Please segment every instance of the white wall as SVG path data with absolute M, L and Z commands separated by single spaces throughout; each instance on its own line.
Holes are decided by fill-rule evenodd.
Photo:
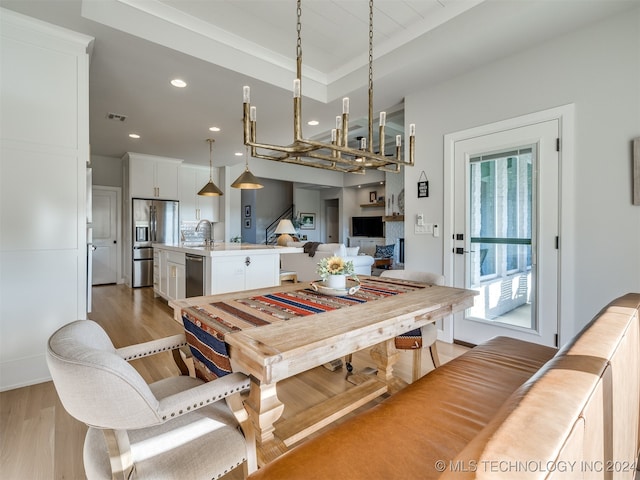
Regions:
M 443 138 L 446 134 L 571 103 L 575 104 L 575 178 L 562 178 L 563 193 L 572 192 L 568 202 L 576 209 L 572 224 L 561 226 L 567 234 L 561 241 L 561 258 L 574 257 L 572 264 L 562 263 L 561 282 L 561 339 L 566 340 L 594 316 L 601 307 L 615 297 L 630 291 L 640 291 L 640 208 L 631 204 L 631 139 L 640 134 L 640 7 L 545 43 L 518 55 L 506 58 L 432 88 L 405 97 L 405 117 L 417 124 L 416 167 L 405 169 L 405 215 L 411 220 L 419 211 L 424 213 L 426 222 L 443 224 Z M 420 269 L 442 271 L 443 248 L 449 248 L 448 239 L 414 235 L 409 220 L 406 228 L 406 261 Z M 414 188 L 423 169 L 430 180 L 430 198 L 418 199 Z
M 61 325 L 86 317 L 86 164 L 89 158 L 88 109 L 88 57 L 86 53 L 91 38 L 0 8 L 1 35 L 1 79 L 0 228 L 0 391 L 44 381 L 50 378 L 45 358 L 47 338 Z
M 266 239 L 265 234 L 267 227 L 286 210 L 291 207 L 293 200 L 293 188 L 290 182 L 286 182 L 272 179 L 259 179 L 264 188 L 253 190 L 243 190 L 241 194 L 242 204 L 242 208 L 238 214 L 242 217 L 243 227 L 242 231 L 243 241 L 253 243 L 264 244 Z M 243 226 L 246 219 L 244 209 L 246 205 L 251 205 L 251 228 L 248 229 Z
M 330 188 L 328 189 L 321 189 L 319 192 L 319 210 L 321 213 L 321 223 L 319 224 L 320 228 L 321 236 L 319 237 L 321 241 L 332 243 L 344 243 L 346 246 L 347 238 L 343 234 L 343 230 L 341 227 L 348 225 L 350 217 L 345 215 L 345 197 L 344 192 L 348 189 L 340 188 Z M 337 200 L 338 210 L 338 238 L 329 242 L 327 227 L 326 208 L 329 200 Z
M 353 188 L 343 188 L 343 202 L 341 211 L 342 217 L 341 216 L 342 233 L 342 237 L 341 241 L 346 244 L 348 244 L 348 239 L 351 235 L 351 217 L 362 215 L 361 210 L 360 203 L 358 199 L 359 189 Z M 367 200 L 368 202 L 368 195 Z
M 319 185 L 338 186 L 342 186 L 344 181 L 342 173 L 333 171 L 307 167 L 281 162 L 251 158 L 249 161 L 249 166 L 252 173 L 259 178 L 266 178 L 294 182 L 311 183 Z M 243 164 L 239 171 L 238 175 L 245 169 Z
M 94 185 L 121 187 L 123 186 L 122 162 L 122 158 L 93 155 L 91 157 L 91 164 L 93 180 Z
M 301 188 L 294 184 L 293 195 L 293 202 L 295 210 L 294 215 L 298 215 L 301 213 L 315 213 L 315 229 L 300 229 L 298 230 L 301 235 L 306 235 L 308 241 L 322 241 L 323 238 L 321 226 L 324 225 L 323 218 L 323 210 L 320 199 L 320 193 L 318 190 Z

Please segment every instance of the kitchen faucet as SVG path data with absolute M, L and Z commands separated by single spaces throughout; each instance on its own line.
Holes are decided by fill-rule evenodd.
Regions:
M 198 223 L 195 229 L 196 232 L 199 232 L 202 224 L 208 224 L 209 228 L 209 233 L 208 238 L 205 238 L 205 245 L 207 246 L 211 246 L 212 242 L 213 227 L 213 223 L 209 220 L 205 219 L 201 219 Z

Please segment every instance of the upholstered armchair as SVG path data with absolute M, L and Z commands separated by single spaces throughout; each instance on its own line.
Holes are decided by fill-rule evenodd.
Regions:
M 186 342 L 183 334 L 127 347 L 116 349 L 104 330 L 95 321 L 81 320 L 63 326 L 49 338 L 47 352 L 47 360 L 54 384 L 63 405 L 69 414 L 88 425 L 83 454 L 85 471 L 89 479 L 121 479 L 144 478 L 209 479 L 220 477 L 242 464 L 245 476 L 256 469 L 255 444 L 253 431 L 243 407 L 240 392 L 249 388 L 249 380 L 244 374 L 235 373 L 208 383 L 185 375 L 170 377 L 148 385 L 127 361 L 182 347 Z
M 437 330 L 435 323 L 429 323 L 420 329 L 421 348 L 416 347 L 416 344 L 406 344 L 407 337 L 396 337 L 396 348 L 401 349 L 411 349 L 414 353 L 412 373 L 412 381 L 414 382 L 421 377 L 421 349 L 422 348 L 429 348 L 432 361 L 435 368 L 439 367 L 440 363 L 436 348 Z M 406 270 L 386 270 L 381 273 L 380 277 L 385 277 L 402 279 L 435 285 L 444 285 L 444 276 L 435 273 L 429 272 Z

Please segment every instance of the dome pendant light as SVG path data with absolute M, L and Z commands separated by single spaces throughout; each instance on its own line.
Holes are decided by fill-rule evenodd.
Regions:
M 248 147 L 246 148 L 245 163 L 245 170 L 230 186 L 234 188 L 245 189 L 259 189 L 263 188 L 263 185 L 259 183 L 258 179 L 250 172 L 248 165 L 249 151 Z
M 213 169 L 212 164 L 212 145 L 215 140 L 213 139 L 207 139 L 207 142 L 209 142 L 210 157 L 209 161 L 210 165 L 210 177 L 209 181 L 198 193 L 198 195 L 203 196 L 222 196 L 223 192 L 213 183 L 212 176 Z

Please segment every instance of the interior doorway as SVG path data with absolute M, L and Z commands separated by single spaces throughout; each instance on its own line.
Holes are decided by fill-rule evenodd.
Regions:
M 339 243 L 339 233 L 340 229 L 339 216 L 339 199 L 327 199 L 325 202 L 325 229 L 326 243 Z
M 121 189 L 117 187 L 93 186 L 92 193 L 92 212 L 93 244 L 95 248 L 92 255 L 92 272 L 91 285 L 99 285 L 117 283 L 121 276 L 119 267 L 121 262 L 120 235 L 121 220 L 120 215 Z

